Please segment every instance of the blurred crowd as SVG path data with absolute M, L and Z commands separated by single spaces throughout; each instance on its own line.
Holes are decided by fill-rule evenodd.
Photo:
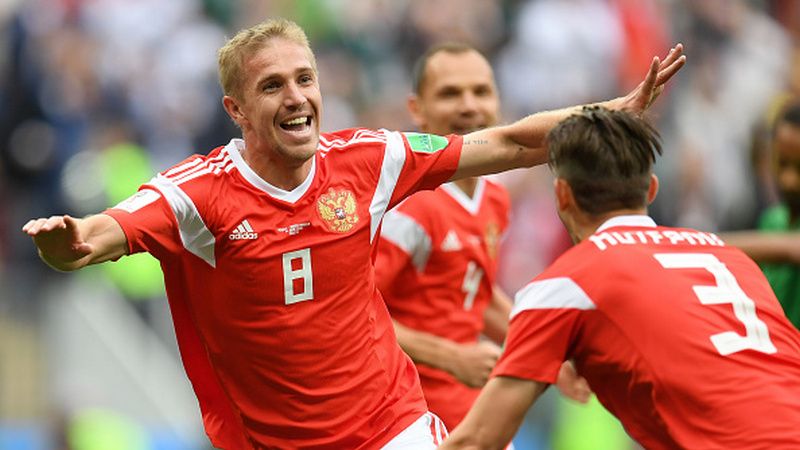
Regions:
M 41 335 L 43 303 L 70 278 L 47 269 L 38 260 L 30 242 L 19 230 L 27 219 L 61 212 L 82 216 L 119 202 L 156 172 L 192 153 L 206 153 L 238 133 L 222 109 L 216 71 L 216 49 L 239 29 L 272 16 L 290 17 L 306 29 L 317 56 L 324 103 L 323 132 L 357 126 L 413 130 L 405 105 L 413 62 L 428 46 L 443 41 L 466 41 L 483 51 L 495 67 L 505 121 L 538 111 L 620 96 L 641 80 L 653 55 L 663 55 L 675 41 L 684 43 L 689 62 L 651 113 L 663 136 L 666 154 L 657 167 L 663 188 L 651 212 L 659 223 L 716 230 L 752 229 L 759 213 L 778 199 L 769 172 L 769 154 L 762 143 L 771 117 L 785 100 L 800 93 L 800 3 L 792 0 L 296 0 L 4 0 L 0 2 L 0 367 L 16 364 L 22 350 L 5 336 Z M 553 210 L 549 172 L 541 168 L 530 171 L 515 171 L 498 177 L 512 192 L 514 218 L 502 253 L 500 283 L 513 293 L 570 245 Z M 133 298 L 146 323 L 158 322 L 142 303 L 161 296 L 160 285 L 147 273 L 158 265 L 110 276 L 126 298 Z M 27 404 L 0 402 L 0 421 L 35 419 L 64 405 L 52 405 L 46 393 Z M 30 392 L 47 392 L 49 376 L 44 376 Z M 33 357 L 47 374 L 47 359 L 39 357 L 34 347 Z M 0 378 L 0 397 L 10 382 Z

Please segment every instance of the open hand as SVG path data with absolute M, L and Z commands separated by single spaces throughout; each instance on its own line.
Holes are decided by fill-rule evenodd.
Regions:
M 83 240 L 80 233 L 77 220 L 67 215 L 62 215 L 46 218 L 32 219 L 23 226 L 22 231 L 31 236 L 43 260 L 56 269 L 63 270 L 65 265 L 79 260 L 92 253 L 92 246 Z
M 625 96 L 611 101 L 618 104 L 612 106 L 613 109 L 625 109 L 637 114 L 642 114 L 656 100 L 663 90 L 665 85 L 685 64 L 686 58 L 683 54 L 683 45 L 679 43 L 672 48 L 662 62 L 658 57 L 654 57 L 645 79 L 635 88 Z

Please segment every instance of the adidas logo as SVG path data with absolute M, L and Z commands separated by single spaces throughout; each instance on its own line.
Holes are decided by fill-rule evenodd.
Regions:
M 447 234 L 442 242 L 441 247 L 441 251 L 460 251 L 463 247 L 457 235 L 454 230 L 450 230 Z
M 245 218 L 229 236 L 229 240 L 239 240 L 246 239 L 250 240 L 258 238 L 258 233 L 255 232 L 247 220 Z

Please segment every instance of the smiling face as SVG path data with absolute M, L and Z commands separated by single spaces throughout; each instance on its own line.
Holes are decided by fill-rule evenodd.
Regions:
M 271 39 L 244 59 L 242 66 L 241 94 L 234 96 L 225 96 L 223 102 L 229 114 L 242 130 L 246 145 L 246 159 L 265 158 L 280 168 L 292 169 L 308 164 L 316 151 L 319 139 L 319 119 L 323 108 L 316 71 L 308 48 L 297 42 L 278 37 Z
M 491 67 L 484 57 L 474 50 L 455 52 L 441 51 L 431 56 L 427 61 L 418 94 L 413 96 L 409 102 L 409 108 L 415 121 L 422 131 L 437 134 L 464 134 L 496 124 L 498 119 L 499 101 Z

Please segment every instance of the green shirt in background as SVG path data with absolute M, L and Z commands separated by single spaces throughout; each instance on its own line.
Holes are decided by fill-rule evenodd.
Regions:
M 783 264 L 769 263 L 771 264 L 760 264 L 763 271 L 784 310 L 786 315 L 795 327 L 800 329 L 800 266 L 792 264 Z M 800 221 L 790 228 L 789 221 L 789 210 L 784 204 L 767 209 L 762 215 L 759 222 L 759 229 L 763 231 L 772 232 L 800 231 Z

